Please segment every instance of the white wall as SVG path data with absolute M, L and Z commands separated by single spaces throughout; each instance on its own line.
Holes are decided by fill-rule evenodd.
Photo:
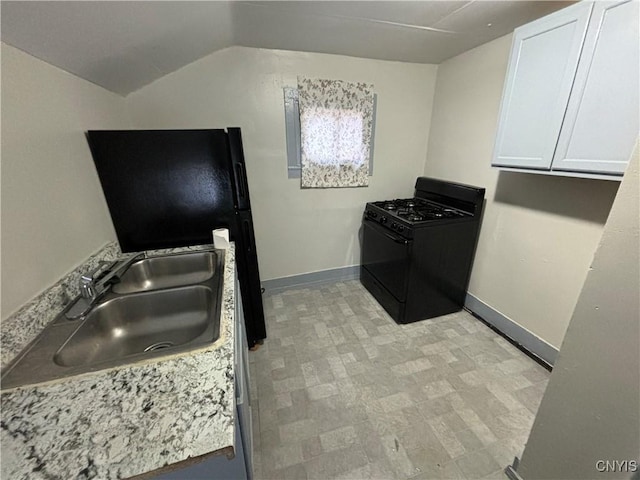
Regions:
M 469 290 L 476 297 L 552 345 L 559 349 L 618 186 L 615 182 L 502 172 L 490 167 L 500 102 L 511 42 L 510 34 L 464 53 L 439 65 L 425 175 L 481 186 L 487 188 L 484 218 Z
M 2 293 L 2 319 L 6 317 L 37 294 L 54 283 L 106 243 L 116 238 L 84 133 L 87 129 L 128 128 L 124 99 L 97 86 L 63 71 L 3 43 L 1 48 L 2 84 L 2 140 L 1 217 L 2 239 L 1 263 Z
M 597 461 L 640 461 L 640 349 L 638 340 L 640 336 L 640 234 L 638 146 L 629 166 L 614 204 L 567 332 L 566 337 L 531 431 L 518 472 L 525 479 L 544 479 L 631 478 L 633 470 L 599 473 Z
M 411 196 L 416 177 L 423 173 L 437 66 L 372 60 L 332 55 L 233 47 L 215 53 L 181 69 L 128 96 L 127 101 L 134 128 L 220 128 L 238 125 L 242 130 L 262 280 L 359 264 L 359 230 L 366 201 Z M 296 75 L 373 83 L 378 96 L 373 175 L 368 188 L 301 190 L 299 179 L 287 179 L 283 86 L 296 86 Z

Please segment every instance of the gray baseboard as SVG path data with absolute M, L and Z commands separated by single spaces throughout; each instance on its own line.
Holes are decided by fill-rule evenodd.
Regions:
M 307 273 L 262 281 L 262 285 L 266 292 L 271 293 L 277 293 L 292 288 L 297 288 L 339 281 L 353 280 L 359 278 L 360 269 L 359 265 L 350 266 L 327 270 Z
M 516 323 L 506 316 L 485 303 L 468 292 L 465 301 L 465 307 L 480 317 L 495 328 L 552 367 L 557 359 L 558 350 L 554 347 Z

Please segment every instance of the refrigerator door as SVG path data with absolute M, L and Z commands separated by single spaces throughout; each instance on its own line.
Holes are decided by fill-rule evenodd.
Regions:
M 239 128 L 227 128 L 231 161 L 231 174 L 233 178 L 234 192 L 234 201 L 237 209 L 236 216 L 236 226 L 231 232 L 231 237 L 236 243 L 236 262 L 243 303 L 248 343 L 252 346 L 266 338 L 266 330 L 262 298 L 262 290 L 259 272 L 249 193 L 242 142 L 241 132 Z
M 251 213 L 250 211 L 237 211 L 237 228 L 232 232 L 232 237 L 236 243 L 236 262 L 243 303 L 248 342 L 252 346 L 257 342 L 266 338 L 266 329 L 262 298 L 262 293 Z
M 238 210 L 248 210 L 251 208 L 249 195 L 248 184 L 246 174 L 243 148 L 240 128 L 228 128 L 229 147 L 231 159 L 234 181 L 235 205 Z
M 235 223 L 234 195 L 230 171 L 230 148 L 226 132 L 222 130 L 141 130 L 137 131 L 88 131 L 87 136 L 106 199 L 122 251 L 126 252 L 211 243 L 213 228 L 230 227 Z

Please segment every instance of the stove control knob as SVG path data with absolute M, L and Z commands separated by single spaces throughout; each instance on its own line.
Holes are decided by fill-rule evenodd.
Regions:
M 383 216 L 383 217 L 380 218 L 380 222 L 382 223 L 386 223 L 387 222 L 387 218 Z
M 396 229 L 398 226 L 394 221 L 391 225 L 391 227 L 392 229 Z
M 368 217 L 369 216 L 373 218 L 377 217 L 377 213 L 373 211 L 369 211 L 368 213 Z
M 404 226 L 400 225 L 398 225 L 397 228 L 398 231 L 400 232 L 404 231 Z

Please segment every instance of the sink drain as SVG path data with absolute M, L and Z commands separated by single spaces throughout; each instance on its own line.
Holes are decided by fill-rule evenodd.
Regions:
M 148 352 L 153 351 L 165 349 L 174 346 L 174 343 L 167 341 L 163 342 L 154 343 L 146 348 L 145 348 L 144 352 Z

